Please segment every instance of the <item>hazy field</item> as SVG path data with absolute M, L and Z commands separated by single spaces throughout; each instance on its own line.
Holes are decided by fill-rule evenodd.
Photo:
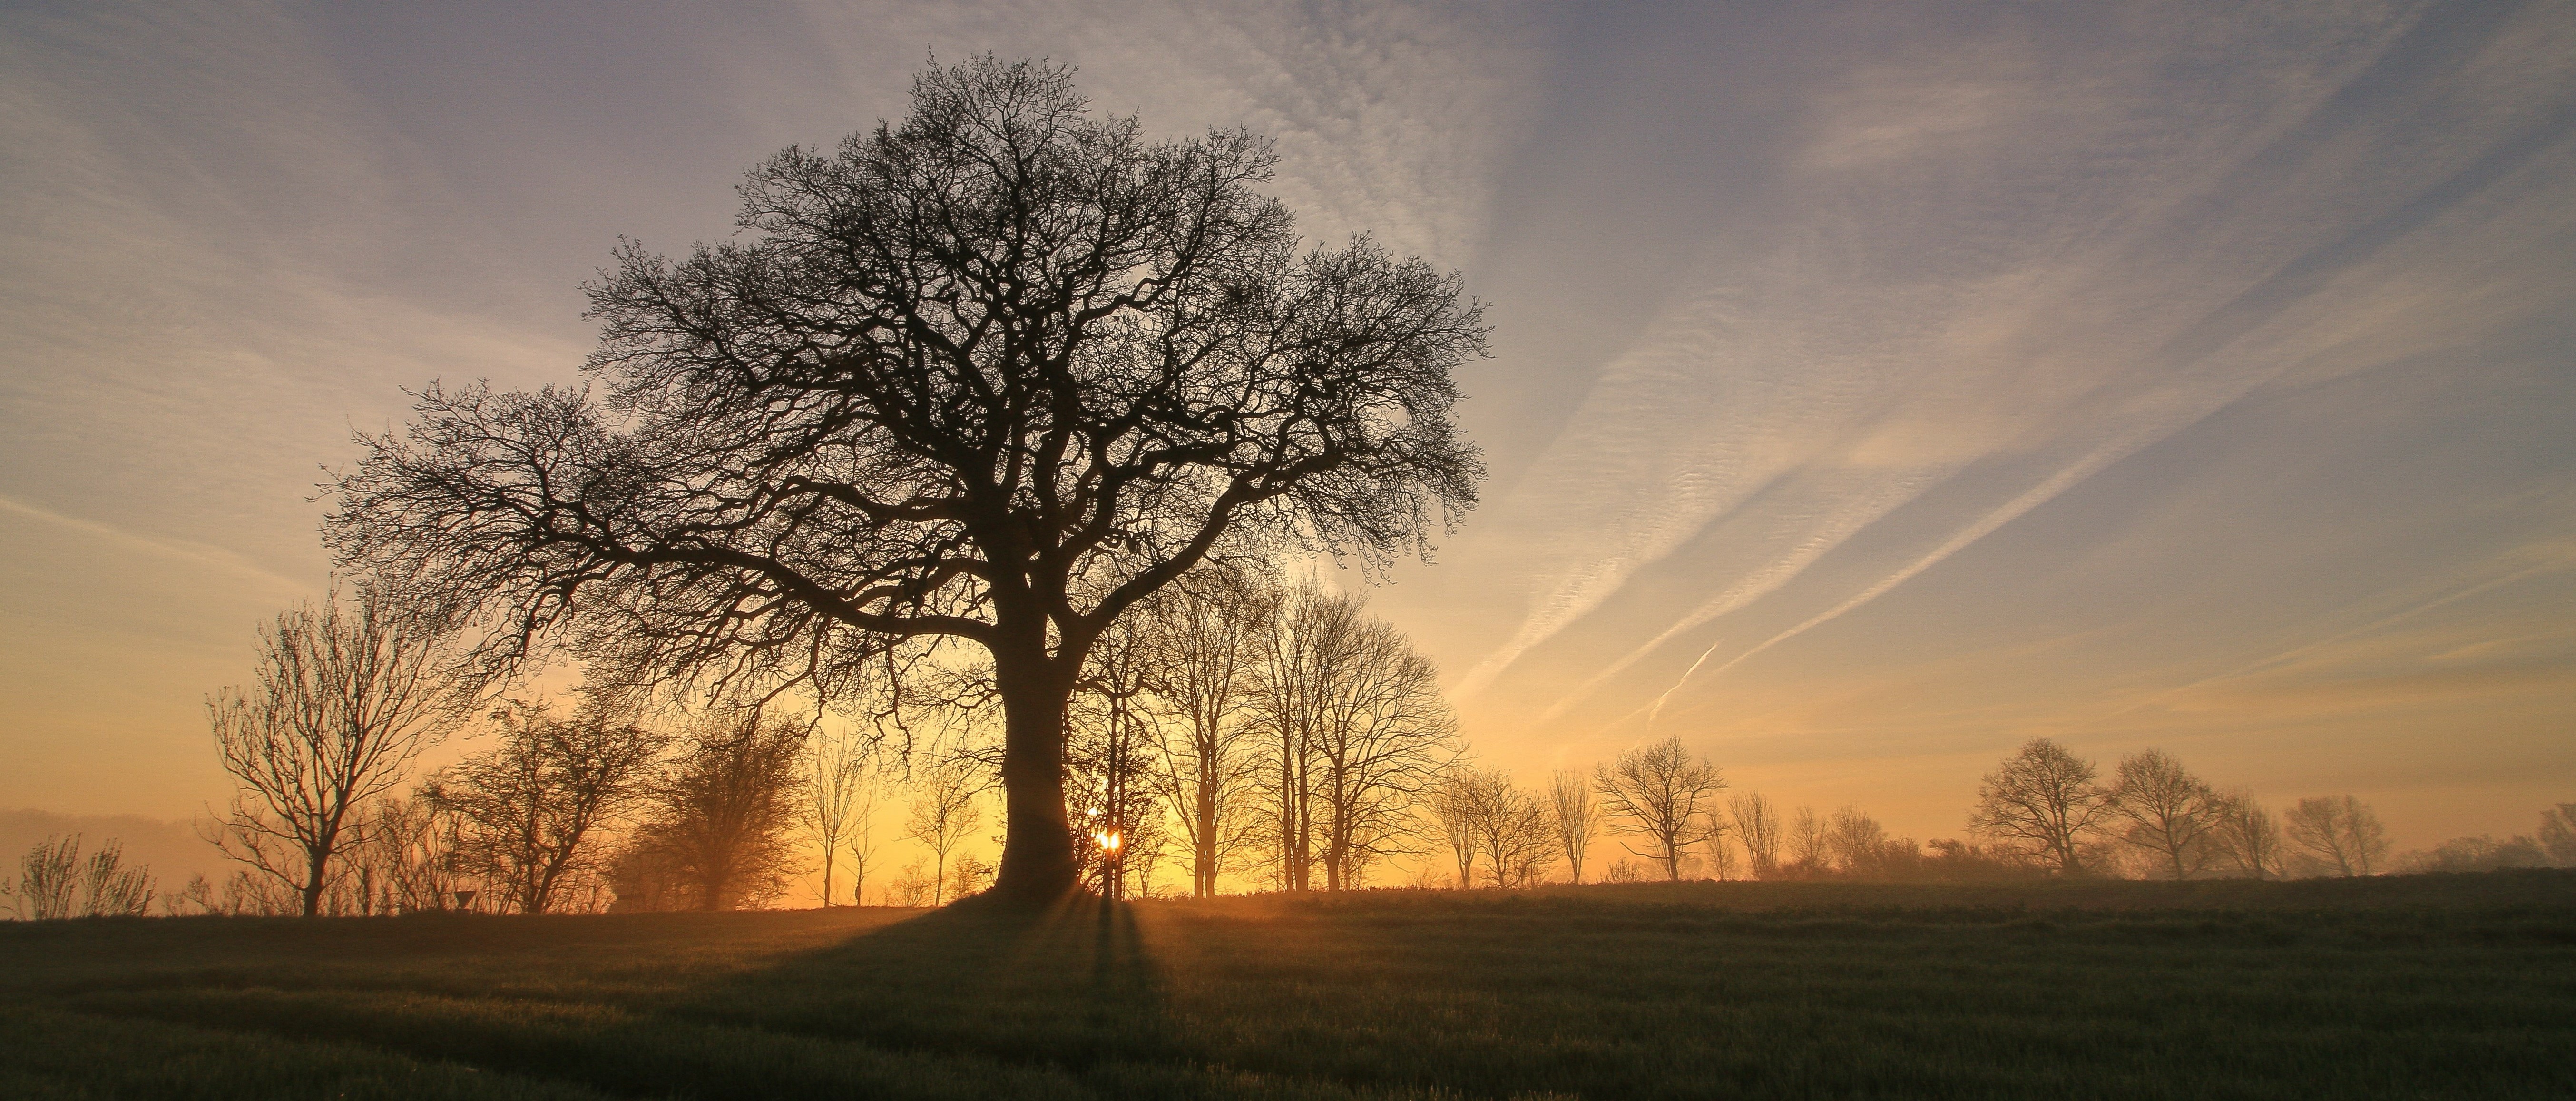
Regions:
M 548 918 L 192 919 L 0 925 L 0 1096 L 15 1097 L 1595 1097 L 2568 1097 L 2576 1084 L 2576 871 L 2336 882 L 1949 886 L 1746 884 L 1580 888 L 1521 895 L 1387 892 L 1337 900 L 1143 904 L 1105 922 L 1092 906 L 1042 920 L 898 910 Z

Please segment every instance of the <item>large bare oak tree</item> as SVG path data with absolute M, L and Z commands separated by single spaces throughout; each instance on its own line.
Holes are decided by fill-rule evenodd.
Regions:
M 604 337 L 588 368 L 603 393 L 427 388 L 409 430 L 366 439 L 369 455 L 338 483 L 329 537 L 341 563 L 469 599 L 503 622 L 488 655 L 504 667 L 555 640 L 578 647 L 596 675 L 717 692 L 844 691 L 877 657 L 940 639 L 988 650 L 1005 713 L 1006 844 L 998 890 L 1028 901 L 1074 888 L 1061 770 L 1067 701 L 1089 648 L 1112 620 L 1201 561 L 1297 544 L 1384 560 L 1472 504 L 1481 463 L 1453 425 L 1454 366 L 1484 351 L 1485 325 L 1457 279 L 1365 241 L 1302 253 L 1287 210 L 1252 190 L 1272 175 L 1271 145 L 1243 130 L 1149 143 L 1133 118 L 1093 118 L 1064 68 L 986 58 L 918 76 L 907 120 L 850 138 L 829 154 L 790 148 L 748 174 L 736 237 L 670 261 L 630 243 L 591 297 Z

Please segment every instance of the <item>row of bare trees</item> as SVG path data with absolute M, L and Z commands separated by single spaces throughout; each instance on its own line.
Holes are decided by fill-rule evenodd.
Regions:
M 796 871 L 792 832 L 800 825 L 818 843 L 824 900 L 864 900 L 881 859 L 876 832 L 878 780 L 889 771 L 881 729 L 772 723 L 751 712 L 709 714 L 673 735 L 598 697 L 570 711 L 540 701 L 479 705 L 471 678 L 444 664 L 454 627 L 435 610 L 401 605 L 373 590 L 335 591 L 263 628 L 253 683 L 212 697 L 209 718 L 237 795 L 205 832 L 256 884 L 241 909 L 356 914 L 462 906 L 511 912 L 758 905 L 776 898 Z M 1179 852 L 1195 894 L 1213 893 L 1221 876 L 1248 875 L 1287 889 L 1349 889 L 1391 859 L 1421 851 L 1420 802 L 1461 748 L 1432 664 L 1356 597 L 1211 569 L 1184 580 L 1103 634 L 1072 697 L 1064 765 L 1082 834 L 1076 857 L 1091 888 L 1110 895 L 1150 891 L 1157 864 Z M 971 853 L 997 762 L 966 744 L 903 762 L 918 788 L 901 834 L 924 848 L 930 866 L 884 877 L 890 900 L 939 903 L 987 884 L 994 869 Z M 422 757 L 445 741 L 469 734 L 480 749 L 422 777 Z M 1497 836 L 1504 860 L 1532 876 L 1532 845 Z M 953 709 L 974 693 L 960 689 L 940 701 Z
M 1420 807 L 1461 747 L 1433 665 L 1391 624 L 1366 614 L 1364 599 L 1308 584 L 1287 587 L 1241 571 L 1202 570 L 1175 583 L 1102 635 L 1075 689 L 1068 725 L 1066 772 L 1079 864 L 1086 884 L 1107 896 L 1148 892 L 1159 863 L 1177 856 L 1195 896 L 1214 894 L 1222 877 L 1239 874 L 1286 890 L 1350 890 L 1392 859 L 1423 852 Z
M 676 735 L 661 732 L 595 699 L 567 714 L 547 704 L 508 701 L 478 718 L 477 682 L 448 662 L 455 624 L 441 609 L 396 601 L 371 588 L 345 594 L 336 587 L 320 601 L 283 613 L 261 630 L 253 680 L 210 697 L 207 711 L 222 765 L 235 781 L 235 795 L 202 829 L 244 876 L 217 899 L 210 884 L 183 891 L 204 910 L 357 914 L 460 907 L 530 913 L 628 906 L 724 908 L 773 900 L 787 881 L 806 729 L 750 711 L 699 716 Z M 426 752 L 465 730 L 479 730 L 486 747 L 406 788 Z
M 1806 806 L 1787 816 L 1758 790 L 1721 797 L 1729 786 L 1720 769 L 1673 737 L 1632 749 L 1586 773 L 1556 769 L 1543 789 L 1522 789 L 1503 770 L 1462 767 L 1445 774 L 1427 805 L 1439 833 L 1447 842 L 1458 885 L 1514 888 L 1538 885 L 1561 865 L 1572 883 L 1586 882 L 1594 860 L 1593 842 L 1606 836 L 1620 847 L 1599 877 L 1611 882 L 1697 878 L 1955 878 L 2006 871 L 2012 864 L 1977 846 L 1936 840 L 1930 853 L 1910 839 L 1892 837 L 1875 819 L 1851 806 L 1824 817 Z
M 124 864 L 121 845 L 112 839 L 84 857 L 81 835 L 50 835 L 22 856 L 15 881 L 0 877 L 0 914 L 25 921 L 75 917 L 141 916 L 149 911 L 158 889 L 148 868 Z
M 1726 799 L 1722 771 L 1671 738 L 1526 790 L 1502 770 L 1470 768 L 1430 663 L 1356 597 L 1211 569 L 1185 577 L 1102 635 L 1073 694 L 1065 753 L 1083 877 L 1101 894 L 1150 893 L 1157 863 L 1178 854 L 1194 895 L 1211 895 L 1228 874 L 1290 890 L 1353 888 L 1390 861 L 1444 843 L 1462 886 L 1531 887 L 1562 865 L 1579 884 L 1605 831 L 1658 878 L 1963 876 L 2133 871 L 2164 878 L 2373 874 L 2389 867 L 2386 833 L 2369 807 L 2350 795 L 2305 799 L 2276 817 L 2243 792 L 2220 792 L 2160 749 L 2127 756 L 2109 776 L 2048 738 L 2031 741 L 1984 778 L 1968 824 L 1981 843 L 1898 839 L 1857 808 L 1785 815 L 1757 791 Z M 439 665 L 449 624 L 439 612 L 338 590 L 263 627 L 254 680 L 209 699 L 210 726 L 238 793 L 206 832 L 244 870 L 220 890 L 202 880 L 164 896 L 165 908 L 229 912 L 372 913 L 460 906 L 516 912 L 765 905 L 801 871 L 791 834 L 801 824 L 820 846 L 823 901 L 863 901 L 881 853 L 875 836 L 882 732 L 777 721 L 754 711 L 712 713 L 667 734 L 595 698 L 573 712 L 513 700 L 473 718 L 469 693 Z M 922 761 L 903 833 L 928 855 L 887 882 L 889 901 L 935 905 L 982 888 L 994 869 L 970 852 L 994 762 L 969 750 Z M 2576 842 L 2562 807 L 2534 839 L 2464 839 L 2412 860 L 2415 869 L 2545 862 Z M 108 878 L 68 903 L 64 853 L 31 854 L 17 907 L 31 914 L 125 911 Z M 486 747 L 404 789 L 424 752 L 469 728 Z M 1642 878 L 1623 858 L 1606 877 Z
M 2498 867 L 2576 866 L 2576 803 L 2545 811 L 2536 836 L 2462 838 L 2392 862 L 2385 830 L 2370 806 L 2350 794 L 2308 798 L 2275 815 L 2244 791 L 2222 791 L 2195 775 L 2168 751 L 2149 749 L 2121 759 L 2110 776 L 2050 739 L 2034 739 L 1985 777 L 1969 819 L 1970 839 L 1921 842 L 1895 835 L 1856 806 L 1821 814 L 1809 806 L 1786 813 L 1758 791 L 1717 800 L 1728 786 L 1719 769 L 1670 738 L 1631 750 L 1585 775 L 1558 769 L 1543 789 L 1520 789 L 1502 769 L 1452 768 L 1425 802 L 1461 886 L 1525 887 L 1543 883 L 1560 866 L 1574 883 L 1586 882 L 1593 839 L 1608 832 L 1641 866 L 1619 857 L 1601 875 L 1612 882 L 1689 878 L 1944 880 L 2094 875 L 2149 878 L 2366 876 L 2388 871 L 2479 870 Z
M 2302 799 L 2277 817 L 2243 790 L 2223 791 L 2189 771 L 2176 756 L 2153 748 L 2123 758 L 2106 782 L 2096 766 L 2048 738 L 2033 739 L 1983 779 L 1969 825 L 2010 852 L 2065 875 L 2112 870 L 2126 857 L 2152 878 L 2187 879 L 2219 874 L 2260 878 L 2373 875 L 2385 868 L 2389 845 L 2385 829 L 2369 806 L 2350 794 Z
M 1459 767 L 1444 773 L 1425 805 L 1440 835 L 1447 841 L 1460 886 L 1524 887 L 1539 884 L 1561 859 L 1576 883 L 1583 883 L 1592 841 L 1605 831 L 1623 836 L 1623 849 L 1645 860 L 1666 879 L 1679 880 L 1694 861 L 1693 850 L 1705 847 L 1723 859 L 1731 855 L 1718 844 L 1731 827 L 1715 801 L 1727 785 L 1720 770 L 1703 756 L 1691 754 L 1675 737 L 1629 751 L 1585 774 L 1558 769 L 1543 790 L 1520 789 L 1506 770 Z
M 2452 839 L 2430 849 L 2407 853 L 2393 862 L 2396 870 L 2407 873 L 2484 871 L 2505 868 L 2550 867 L 2576 867 L 2576 803 L 2560 803 L 2543 810 L 2535 834 L 2514 835 L 2501 842 L 2488 835 Z

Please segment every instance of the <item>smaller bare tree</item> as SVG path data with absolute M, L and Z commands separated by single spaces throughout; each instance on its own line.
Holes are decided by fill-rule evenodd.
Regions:
M 422 790 L 426 799 L 459 815 L 458 852 L 481 876 L 494 909 L 541 914 L 555 909 L 573 887 L 596 887 L 602 868 L 601 835 L 650 789 L 668 739 L 636 723 L 621 721 L 593 707 L 569 717 L 557 716 L 547 704 L 514 702 L 492 713 L 499 743 L 442 771 Z
M 121 843 L 111 838 L 83 859 L 81 834 L 51 835 L 22 855 L 15 893 L 17 916 L 28 921 L 80 917 L 140 916 L 148 912 L 157 886 L 147 867 L 124 865 Z
M 28 920 L 48 920 L 73 916 L 75 894 L 78 883 L 80 835 L 51 835 L 22 856 L 17 890 L 18 908 L 21 917 Z
M 2253 797 L 2250 791 L 2239 790 L 2217 796 L 2214 804 L 2212 837 L 2217 850 L 2226 857 L 2235 872 L 2248 878 L 2269 879 L 2278 877 L 2282 871 L 2282 835 L 2275 817 Z
M 1461 765 L 1447 770 L 1430 786 L 1425 803 L 1442 838 L 1450 849 L 1457 871 L 1457 888 L 1464 890 L 1474 887 L 1473 870 L 1479 850 L 1480 827 L 1484 815 L 1479 784 L 1482 777 L 1478 771 Z
M 2107 806 L 2129 824 L 2118 840 L 2153 856 L 2160 871 L 2179 881 L 2201 872 L 2214 854 L 2222 801 L 2208 784 L 2192 774 L 2171 753 L 2152 748 L 2123 759 L 2117 767 L 2114 783 L 2106 794 Z
M 396 604 L 376 589 L 363 589 L 353 602 L 344 602 L 335 584 L 318 607 L 308 604 L 280 615 L 260 635 L 257 673 L 252 686 L 222 690 L 207 700 L 208 713 L 223 767 L 238 783 L 230 808 L 212 823 L 209 838 L 225 855 L 300 895 L 304 916 L 315 916 L 340 870 L 333 861 L 356 833 L 360 808 L 397 787 L 426 749 L 440 741 L 461 718 L 460 695 L 440 678 L 437 659 L 446 630 L 441 615 Z
M 1392 857 L 1416 853 L 1410 844 L 1419 820 L 1415 803 L 1458 756 L 1457 723 L 1439 689 L 1436 667 L 1387 621 L 1360 616 L 1363 604 L 1354 596 L 1324 598 L 1347 609 L 1324 640 L 1320 679 L 1306 697 L 1315 710 L 1309 738 L 1311 797 L 1327 890 L 1356 889 L 1370 867 Z
M 1726 786 L 1719 769 L 1702 757 L 1695 759 L 1675 736 L 1623 754 L 1611 764 L 1596 766 L 1594 784 L 1613 820 L 1614 829 L 1646 838 L 1650 851 L 1628 850 L 1659 864 L 1669 880 L 1680 880 L 1683 860 L 1690 848 L 1721 833 L 1723 826 L 1709 812 L 1715 794 Z
M 797 821 L 797 770 L 805 729 L 747 713 L 705 720 L 686 737 L 681 753 L 654 786 L 650 810 L 614 875 L 621 905 L 652 909 L 675 905 L 713 911 L 763 906 L 785 890 L 793 855 L 788 839 Z
M 1738 841 L 1744 848 L 1754 877 L 1764 879 L 1774 878 L 1780 870 L 1783 840 L 1783 825 L 1777 812 L 1757 789 L 1732 797 L 1729 806 Z
M 1736 853 L 1736 847 L 1714 840 L 1709 847 L 1708 865 L 1715 879 L 1722 881 L 1741 879 L 1743 867 Z
M 362 859 L 377 870 L 382 909 L 392 912 L 442 911 L 457 906 L 456 892 L 467 887 L 469 860 L 465 857 L 464 817 L 455 809 L 423 794 L 412 798 L 391 797 L 378 801 L 369 811 Z
M 1132 618 L 1112 624 L 1095 644 L 1072 698 L 1064 756 L 1067 790 L 1076 801 L 1068 810 L 1079 827 L 1074 844 L 1082 882 L 1107 899 L 1125 898 L 1140 872 L 1147 873 L 1168 841 L 1168 762 L 1161 760 L 1172 716 L 1154 706 L 1153 671 L 1163 658 L 1150 620 Z
M 1493 782 L 1482 795 L 1483 811 L 1478 822 L 1478 845 L 1489 862 L 1491 880 L 1496 887 L 1511 889 L 1534 886 L 1552 859 L 1555 840 L 1549 805 L 1536 796 L 1512 785 L 1507 774 L 1495 769 L 1491 774 Z
M 2384 829 L 2373 810 L 2350 794 L 2303 799 L 2285 814 L 2287 837 L 2297 849 L 2298 863 L 2314 874 L 2350 877 L 2372 875 L 2389 848 Z
M 1572 881 L 1580 885 L 1584 880 L 1584 864 L 1590 841 L 1597 836 L 1603 821 L 1604 811 L 1586 777 L 1574 770 L 1558 769 L 1551 774 L 1547 797 L 1556 841 L 1569 864 Z
M 165 894 L 162 899 L 162 911 L 165 916 L 202 915 L 218 913 L 214 886 L 202 873 L 195 873 L 181 889 Z
M 922 867 L 920 861 L 916 860 L 904 867 L 889 885 L 886 896 L 890 905 L 909 908 L 932 905 L 937 886 Z
M 869 774 L 874 741 L 850 729 L 818 729 L 810 735 L 800 761 L 806 797 L 799 808 L 822 853 L 821 902 L 827 908 L 835 904 L 835 865 L 839 850 L 855 828 L 864 830 L 864 816 L 874 808 Z M 852 895 L 855 901 L 863 892 L 865 854 L 857 855 L 862 882 Z
M 852 870 L 852 905 L 866 906 L 866 884 L 878 848 L 874 832 L 877 792 L 873 783 L 863 786 L 859 804 L 852 814 L 853 826 L 843 841 L 844 851 L 848 854 Z
M 1861 877 L 1871 876 L 1889 839 L 1883 825 L 1855 806 L 1847 805 L 1834 813 L 1825 829 L 1826 844 L 1834 868 L 1847 875 Z
M 972 852 L 960 853 L 948 873 L 947 895 L 952 899 L 963 898 L 989 888 L 997 869 Z
M 2059 744 L 2045 737 L 2031 740 L 1981 781 L 1977 804 L 1969 816 L 1969 830 L 2010 847 L 2027 851 L 2054 866 L 2060 875 L 2081 874 L 2085 847 L 2099 832 L 2110 811 L 2105 793 L 2095 781 L 2096 766 L 2073 755 Z
M 1245 852 L 1260 841 L 1253 803 L 1258 792 L 1260 726 L 1253 720 L 1260 643 L 1278 609 L 1279 593 L 1236 570 L 1204 566 L 1185 575 L 1145 606 L 1158 659 L 1148 669 L 1151 690 L 1179 721 L 1152 727 L 1161 738 L 1159 779 L 1192 868 L 1192 895 L 1212 898 L 1221 875 L 1241 863 Z
M 156 884 L 147 867 L 124 865 L 121 842 L 111 838 L 80 865 L 80 898 L 75 911 L 78 916 L 141 916 L 147 913 L 156 892 Z
M 976 789 L 971 765 L 963 761 L 947 761 L 927 769 L 920 796 L 913 801 L 905 835 L 931 849 L 936 863 L 930 877 L 932 906 L 943 905 L 948 884 L 947 864 L 950 853 L 981 823 L 981 809 L 975 801 Z
M 1825 823 L 1811 807 L 1802 805 L 1790 823 L 1788 831 L 1791 858 L 1802 874 L 1811 875 L 1830 871 L 1833 861 L 1829 832 Z

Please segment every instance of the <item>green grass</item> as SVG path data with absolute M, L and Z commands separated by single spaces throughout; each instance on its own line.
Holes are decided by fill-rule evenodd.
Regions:
M 2576 872 L 2518 872 L 2327 883 L 1729 884 L 1556 889 L 1523 895 L 1379 892 L 1346 898 L 1142 904 L 1109 916 L 1093 905 L 1042 918 L 889 910 L 607 917 L 119 920 L 0 925 L 0 1096 L 15 1098 L 1547 1097 L 2364 1098 L 2576 1097 Z

